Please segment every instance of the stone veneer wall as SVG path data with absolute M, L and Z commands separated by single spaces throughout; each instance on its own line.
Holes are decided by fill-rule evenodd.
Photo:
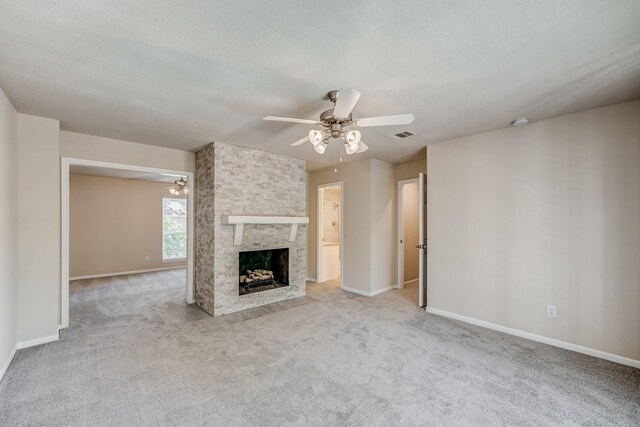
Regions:
M 213 316 L 214 288 L 214 259 L 213 255 L 214 241 L 214 230 L 212 225 L 214 221 L 214 145 L 210 144 L 196 153 L 195 190 L 195 209 L 194 213 L 195 247 L 194 267 L 195 271 L 195 302 Z
M 306 226 L 299 226 L 295 243 L 288 240 L 290 225 L 245 225 L 243 243 L 238 246 L 233 246 L 233 226 L 222 224 L 222 216 L 227 214 L 244 215 L 305 216 L 306 202 L 306 173 L 304 161 L 285 156 L 215 142 L 196 153 L 196 222 L 196 302 L 210 314 L 217 316 L 304 295 L 306 282 Z M 289 248 L 289 272 L 290 286 L 241 296 L 238 295 L 238 251 Z

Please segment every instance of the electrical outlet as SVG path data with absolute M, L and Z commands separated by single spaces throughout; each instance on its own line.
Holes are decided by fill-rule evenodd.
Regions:
M 145 256 L 145 262 L 151 261 L 150 260 L 150 256 L 146 255 L 148 256 Z
M 555 305 L 547 305 L 547 316 L 555 318 L 557 314 L 557 309 Z

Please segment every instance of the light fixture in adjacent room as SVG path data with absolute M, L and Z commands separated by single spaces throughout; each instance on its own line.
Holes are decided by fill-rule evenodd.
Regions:
M 529 119 L 525 117 L 521 117 L 514 120 L 510 123 L 513 126 L 523 126 L 528 124 L 529 123 Z
M 172 185 L 169 189 L 169 193 L 173 195 L 187 195 L 188 193 L 187 181 L 182 177 L 178 180 L 174 181 L 174 185 Z

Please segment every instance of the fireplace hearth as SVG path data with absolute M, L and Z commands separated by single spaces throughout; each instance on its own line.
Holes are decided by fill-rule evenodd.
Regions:
M 289 286 L 289 248 L 283 248 L 281 249 L 274 249 L 239 252 L 239 295 L 245 295 L 257 292 L 265 291 Z

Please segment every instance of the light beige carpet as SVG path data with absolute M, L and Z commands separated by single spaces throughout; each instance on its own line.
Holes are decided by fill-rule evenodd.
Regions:
M 431 315 L 416 307 L 402 291 L 391 291 L 373 298 L 346 293 L 333 285 L 309 284 L 307 297 L 248 313 L 212 318 L 196 307 L 184 305 L 184 272 L 173 271 L 74 283 L 72 287 L 72 327 L 63 332 L 61 341 L 19 351 L 0 386 L 0 425 L 252 425 L 271 426 L 294 425 L 616 425 L 640 424 L 640 371 L 620 365 Z

